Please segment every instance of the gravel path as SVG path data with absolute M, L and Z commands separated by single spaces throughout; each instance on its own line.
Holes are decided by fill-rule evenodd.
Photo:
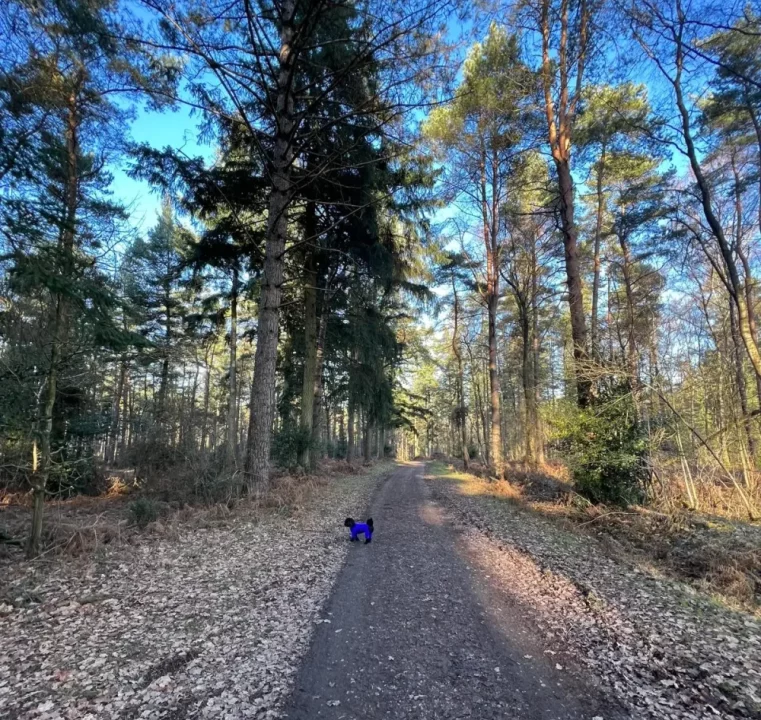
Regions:
M 439 506 L 432 502 L 422 478 L 423 464 L 411 464 L 396 471 L 384 483 L 370 508 L 377 529 L 371 545 L 354 544 L 319 623 L 307 656 L 297 676 L 294 693 L 286 707 L 286 716 L 294 720 L 325 718 L 340 720 L 456 718 L 530 720 L 611 720 L 628 717 L 610 706 L 590 679 L 570 670 L 564 657 L 546 645 L 507 595 L 492 585 L 489 575 L 476 567 L 460 532 L 455 529 Z

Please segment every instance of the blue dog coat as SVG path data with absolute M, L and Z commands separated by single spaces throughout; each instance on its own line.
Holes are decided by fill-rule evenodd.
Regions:
M 372 528 L 365 523 L 356 523 L 350 528 L 351 538 L 353 540 L 357 540 L 360 533 L 364 535 L 367 540 L 371 539 L 372 535 Z

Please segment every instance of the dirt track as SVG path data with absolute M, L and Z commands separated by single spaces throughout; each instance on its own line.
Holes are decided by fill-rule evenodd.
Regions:
M 319 718 L 459 719 L 566 720 L 627 717 L 604 700 L 590 679 L 570 671 L 563 658 L 545 652 L 545 645 L 524 618 L 469 560 L 466 547 L 440 508 L 431 499 L 422 478 L 423 464 L 411 464 L 396 471 L 383 484 L 370 509 L 377 529 L 372 544 L 352 546 L 349 558 L 336 583 L 298 677 L 285 715 L 293 720 Z

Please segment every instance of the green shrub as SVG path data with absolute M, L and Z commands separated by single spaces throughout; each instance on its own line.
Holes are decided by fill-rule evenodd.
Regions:
M 160 507 L 157 502 L 149 498 L 141 497 L 131 502 L 128 507 L 131 522 L 139 527 L 143 528 L 151 522 L 158 520 L 160 516 Z
M 95 460 L 91 453 L 86 453 L 81 457 L 72 459 L 64 458 L 52 464 L 48 485 L 49 491 L 60 497 L 70 497 L 81 494 L 96 495 L 103 490 L 102 484 L 103 480 Z
M 288 469 L 296 467 L 300 456 L 302 452 L 311 446 L 311 434 L 308 430 L 295 426 L 282 428 L 274 435 L 271 454 L 274 462 L 277 466 Z
M 626 387 L 615 387 L 597 400 L 586 410 L 577 410 L 575 422 L 570 425 L 567 439 L 572 471 L 577 491 L 594 503 L 609 503 L 624 505 L 642 502 L 645 496 L 645 487 L 648 475 L 645 459 L 648 449 L 646 432 L 638 421 L 635 407 L 631 395 Z

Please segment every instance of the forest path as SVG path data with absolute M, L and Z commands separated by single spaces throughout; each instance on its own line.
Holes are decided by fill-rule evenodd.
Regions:
M 591 681 L 562 667 L 521 612 L 468 557 L 468 551 L 459 534 L 440 507 L 433 502 L 423 480 L 424 464 L 411 462 L 394 471 L 382 485 L 369 510 L 377 529 L 371 545 L 354 544 L 334 587 L 297 678 L 285 715 L 292 720 L 323 718 L 345 720 L 454 718 L 529 720 L 607 720 L 624 717 L 609 707 Z

